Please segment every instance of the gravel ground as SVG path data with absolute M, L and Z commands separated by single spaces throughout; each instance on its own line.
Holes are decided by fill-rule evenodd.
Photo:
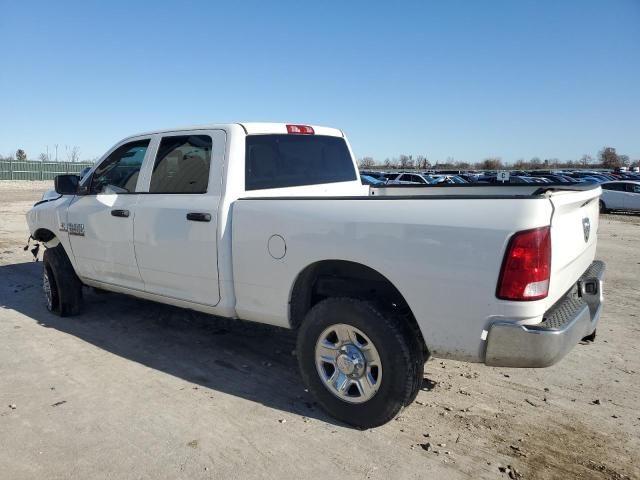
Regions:
M 639 336 L 640 216 L 607 214 L 601 218 L 598 257 L 607 262 L 606 305 L 595 344 L 579 344 L 559 365 L 546 369 L 506 369 L 431 359 L 426 366 L 426 376 L 416 402 L 396 420 L 374 430 L 359 431 L 337 423 L 318 409 L 298 378 L 292 333 L 260 326 L 224 321 L 115 294 L 88 294 L 84 315 L 63 320 L 47 313 L 39 285 L 41 266 L 22 250 L 28 235 L 23 215 L 51 182 L 0 182 L 0 463 L 1 479 L 167 478 L 312 478 L 371 479 L 406 478 L 468 479 L 524 478 L 543 479 L 611 479 L 640 478 L 640 375 Z

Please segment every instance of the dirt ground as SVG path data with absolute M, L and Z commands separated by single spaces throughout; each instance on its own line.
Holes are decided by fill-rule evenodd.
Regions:
M 401 479 L 407 478 L 462 479 L 609 479 L 640 478 L 640 301 L 637 288 L 640 277 L 640 216 L 618 214 L 601 217 L 598 257 L 607 262 L 606 304 L 595 343 L 578 345 L 559 365 L 545 369 L 504 369 L 432 359 L 426 364 L 426 377 L 416 402 L 388 425 L 363 432 L 338 423 L 319 410 L 304 388 L 297 373 L 293 335 L 287 331 L 212 319 L 205 316 L 115 294 L 87 293 L 85 314 L 64 320 L 47 313 L 40 287 L 41 266 L 22 250 L 28 235 L 23 215 L 51 182 L 0 182 L 0 479 L 46 479 L 282 478 Z

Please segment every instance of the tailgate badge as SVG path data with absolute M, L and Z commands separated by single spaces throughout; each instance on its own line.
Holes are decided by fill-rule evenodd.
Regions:
M 590 233 L 590 220 L 588 217 L 584 217 L 582 221 L 583 228 L 584 238 L 585 243 L 587 243 L 589 239 Z

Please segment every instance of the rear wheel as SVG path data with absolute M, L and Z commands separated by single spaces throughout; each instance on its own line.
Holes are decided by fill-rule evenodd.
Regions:
M 298 334 L 299 367 L 305 384 L 323 409 L 336 418 L 346 423 L 362 428 L 370 428 L 384 424 L 396 416 L 402 408 L 412 402 L 421 384 L 424 371 L 424 362 L 421 345 L 412 330 L 390 314 L 385 315 L 369 302 L 347 298 L 330 298 L 315 305 L 307 314 Z
M 62 246 L 59 245 L 54 248 L 50 248 L 45 251 L 43 258 L 43 290 L 45 297 L 47 309 L 52 312 L 60 316 L 71 316 L 79 313 L 82 305 L 82 285 L 73 268 Z

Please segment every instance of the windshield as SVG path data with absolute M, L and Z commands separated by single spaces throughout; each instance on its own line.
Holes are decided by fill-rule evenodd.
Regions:
M 355 168 L 344 138 L 315 135 L 274 135 L 250 135 L 246 137 L 245 190 L 265 189 L 353 181 L 357 179 Z

